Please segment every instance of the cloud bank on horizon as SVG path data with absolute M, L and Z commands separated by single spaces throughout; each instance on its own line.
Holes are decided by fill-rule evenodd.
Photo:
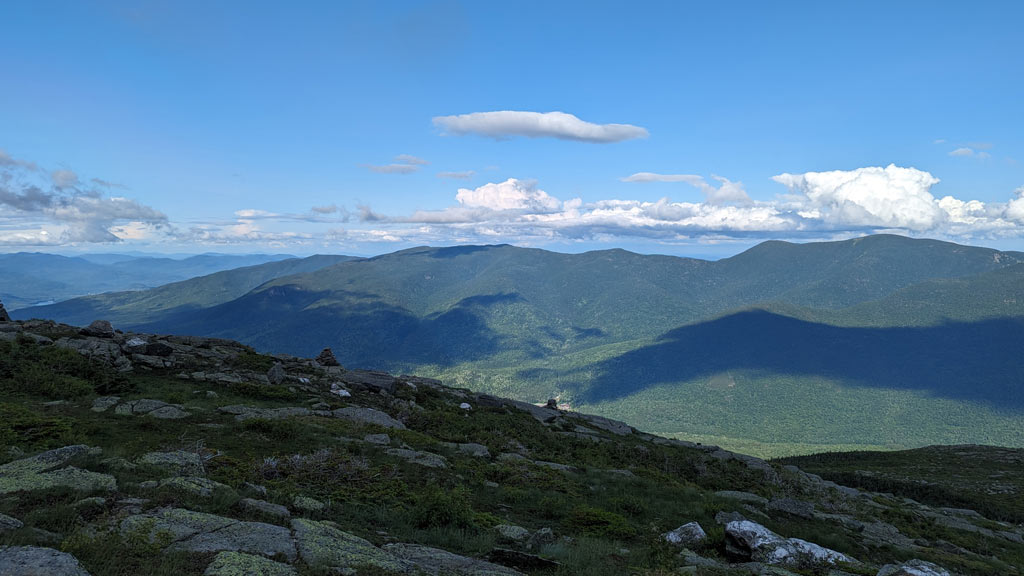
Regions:
M 667 243 L 709 240 L 720 241 L 785 237 L 810 240 L 877 232 L 891 232 L 964 241 L 1024 237 L 1024 187 L 1018 188 L 1006 202 L 985 202 L 932 195 L 932 187 L 941 181 L 927 171 L 894 165 L 822 172 L 780 173 L 770 179 L 784 188 L 770 200 L 752 200 L 742 184 L 717 175 L 708 180 L 699 175 L 638 172 L 618 180 L 641 185 L 653 183 L 685 184 L 704 193 L 704 201 L 609 199 L 586 202 L 579 198 L 563 199 L 542 189 L 536 181 L 513 178 L 455 190 L 454 204 L 444 208 L 416 210 L 409 214 L 382 214 L 361 203 L 354 212 L 336 204 L 312 207 L 306 212 L 284 214 L 250 208 L 237 210 L 230 217 L 183 225 L 174 224 L 159 210 L 123 196 L 109 196 L 110 183 L 95 178 L 84 183 L 71 169 L 47 171 L 32 162 L 0 153 L 0 245 L 11 247 L 48 247 L 120 242 L 173 243 L 216 245 L 269 243 L 275 246 L 366 243 L 510 242 L 532 245 L 583 240 L 609 242 L 625 239 L 644 239 Z M 418 168 L 428 163 L 420 158 L 405 155 L 395 158 L 400 165 Z

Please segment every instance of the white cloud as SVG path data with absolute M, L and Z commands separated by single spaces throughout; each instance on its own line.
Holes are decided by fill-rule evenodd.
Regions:
M 621 182 L 641 183 L 658 182 L 667 183 L 684 182 L 688 183 L 703 182 L 704 178 L 698 175 L 682 174 L 663 174 L 648 172 L 639 172 L 620 179 Z
M 1006 216 L 1011 219 L 1024 225 L 1024 185 L 1015 190 L 1016 198 L 1010 201 L 1006 209 Z
M 337 213 L 339 210 L 338 206 L 334 204 L 322 206 L 312 206 L 311 211 L 317 214 L 330 214 Z
M 472 178 L 475 174 L 475 171 L 471 170 L 466 171 L 456 172 L 448 171 L 450 172 L 441 172 L 437 174 L 437 178 L 456 179 L 463 179 L 463 180 Z
M 389 164 L 387 165 L 365 165 L 368 169 L 376 173 L 383 174 L 398 174 L 405 175 L 414 173 L 419 170 L 419 166 L 407 164 Z
M 886 168 L 870 167 L 847 171 L 811 172 L 800 174 L 782 174 L 772 177 L 775 181 L 786 186 L 793 195 L 792 207 L 809 214 L 817 212 L 825 225 L 836 228 L 852 226 L 896 228 L 918 231 L 933 230 L 948 217 L 929 190 L 940 181 L 927 172 L 890 165 Z
M 476 134 L 502 140 L 514 136 L 524 136 L 532 138 L 547 137 L 568 140 L 597 143 L 608 143 L 647 137 L 649 132 L 644 128 L 627 124 L 596 124 L 584 121 L 571 114 L 560 112 L 539 113 L 534 111 L 507 111 L 480 112 L 467 114 L 435 117 L 433 123 L 449 133 L 459 135 Z
M 525 210 L 535 212 L 549 212 L 558 210 L 562 203 L 536 187 L 535 183 L 522 181 L 511 177 L 503 183 L 489 183 L 472 190 L 463 188 L 458 190 L 455 198 L 461 205 L 472 208 L 482 208 L 499 211 L 504 210 Z
M 406 154 L 402 154 L 395 157 L 394 161 L 398 163 L 404 164 L 417 165 L 428 165 L 429 163 L 427 160 L 414 156 Z
M 977 149 L 982 147 L 991 148 L 991 144 L 985 143 L 973 143 L 974 148 L 967 146 L 957 148 L 949 152 L 948 155 L 954 157 L 967 157 L 979 159 L 985 159 L 990 158 L 990 153 Z
M 702 176 L 685 174 L 662 174 L 647 172 L 641 172 L 619 179 L 624 182 L 639 183 L 661 182 L 666 183 L 674 183 L 681 182 L 689 184 L 701 190 L 710 204 L 749 204 L 751 200 L 740 182 L 734 182 L 722 177 L 713 175 L 712 178 L 722 183 L 719 187 L 709 184 Z

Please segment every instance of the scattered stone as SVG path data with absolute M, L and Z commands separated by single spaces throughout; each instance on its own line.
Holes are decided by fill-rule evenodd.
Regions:
M 707 539 L 707 535 L 698 522 L 690 522 L 662 535 L 665 540 L 672 544 L 687 547 L 694 546 L 702 543 Z
M 15 530 L 23 527 L 23 523 L 19 520 L 1 513 L 0 514 L 0 533 L 7 532 L 5 531 Z
M 389 455 L 401 458 L 411 463 L 432 468 L 447 468 L 447 460 L 442 456 L 431 453 L 405 449 L 393 448 L 385 451 Z
M 91 324 L 80 331 L 82 335 L 100 338 L 113 338 L 115 334 L 114 328 L 109 321 L 103 320 L 94 320 Z
M 595 415 L 583 415 L 578 415 L 590 425 L 599 429 L 607 431 L 617 435 L 627 435 L 632 434 L 633 430 L 629 425 L 623 422 Z
M 293 519 L 291 524 L 299 557 L 313 569 L 325 569 L 346 574 L 354 574 L 357 568 L 369 567 L 401 574 L 411 573 L 414 568 L 412 564 L 376 547 L 368 541 L 346 532 L 342 531 L 327 523 L 303 519 Z
M 293 502 L 293 508 L 308 513 L 318 513 L 323 512 L 327 508 L 326 504 L 316 499 L 305 496 L 299 495 L 294 497 Z
M 217 554 L 204 572 L 204 576 L 294 576 L 298 573 L 293 567 L 258 556 L 237 552 L 225 551 Z
M 96 508 L 105 507 L 107 503 L 107 499 L 102 497 L 97 496 L 95 497 L 89 497 L 76 501 L 73 505 L 74 508 Z
M 717 497 L 740 501 L 741 502 L 763 506 L 767 505 L 768 501 L 767 499 L 758 495 L 747 492 L 726 490 L 713 493 Z
M 530 538 L 531 534 L 529 530 L 523 527 L 512 525 L 502 524 L 494 527 L 495 531 L 501 539 L 508 541 L 520 543 L 525 541 Z
M 190 413 L 183 410 L 181 405 L 171 404 L 158 400 L 152 399 L 140 399 L 122 403 L 115 408 L 115 414 L 122 415 L 145 415 L 160 419 L 180 419 L 190 416 Z
M 797 538 L 784 538 L 757 523 L 749 521 L 735 521 L 727 524 L 725 528 L 726 540 L 726 551 L 735 556 L 771 565 L 816 565 L 835 564 L 839 562 L 850 562 L 854 560 L 841 553 Z
M 334 417 L 362 424 L 370 424 L 392 429 L 405 430 L 406 428 L 404 424 L 383 412 L 369 408 L 365 408 L 353 406 L 332 410 Z
M 568 472 L 573 472 L 578 470 L 575 467 L 559 463 L 538 460 L 533 462 L 535 465 L 559 471 Z
M 446 447 L 453 449 L 473 457 L 486 458 L 490 458 L 491 455 L 487 447 L 481 444 L 473 443 L 443 443 Z
M 7 576 L 90 576 L 74 556 L 54 549 L 31 546 L 0 546 L 0 574 Z
M 275 363 L 268 371 L 266 375 L 270 384 L 279 385 L 285 380 L 286 376 L 285 372 L 281 363 Z
M 366 434 L 363 439 L 366 442 L 377 445 L 390 445 L 391 439 L 388 434 Z
M 526 547 L 529 550 L 538 550 L 544 546 L 554 543 L 556 539 L 553 531 L 549 528 L 545 527 L 538 530 L 531 536 L 527 542 Z
M 886 565 L 878 572 L 877 576 L 950 576 L 949 572 L 943 568 L 930 562 L 915 559 L 899 564 L 892 564 Z
M 5 494 L 22 491 L 46 490 L 57 487 L 65 487 L 84 491 L 101 490 L 116 491 L 116 481 L 113 476 L 93 472 L 66 465 L 71 459 L 82 455 L 99 452 L 99 450 L 83 445 L 74 445 L 44 452 L 32 457 L 13 461 L 0 466 L 0 494 Z
M 328 367 L 340 366 L 340 364 L 333 353 L 332 349 L 328 347 L 322 350 L 316 358 L 316 362 L 322 366 L 330 366 Z
M 464 402 L 459 405 L 459 409 L 466 410 L 471 410 L 472 406 L 468 403 Z
M 481 560 L 458 555 L 444 550 L 411 544 L 388 544 L 382 549 L 400 559 L 413 565 L 430 576 L 522 576 L 522 573 L 507 567 Z
M 241 508 L 250 512 L 254 512 L 278 518 L 290 518 L 290 511 L 284 506 L 250 498 L 243 498 L 238 503 Z
M 340 378 L 346 383 L 359 389 L 363 389 L 378 393 L 393 394 L 396 389 L 397 381 L 394 376 L 385 372 L 356 370 L 347 372 Z
M 148 453 L 139 458 L 138 463 L 140 464 L 156 466 L 163 468 L 179 476 L 196 476 L 205 473 L 201 457 L 198 453 L 178 450 L 173 452 L 154 452 Z
M 91 410 L 95 412 L 103 412 L 116 405 L 120 401 L 120 397 L 114 396 L 110 396 L 108 397 L 100 397 L 95 399 L 92 404 Z
M 230 486 L 205 478 L 192 476 L 190 477 L 182 476 L 161 480 L 158 487 L 178 490 L 199 497 L 211 497 L 216 490 L 230 490 Z
M 244 486 L 250 490 L 262 496 L 267 496 L 267 489 L 265 486 L 254 484 L 249 482 L 245 482 Z
M 149 542 L 157 542 L 164 538 L 169 538 L 168 550 L 204 553 L 227 551 L 241 552 L 268 557 L 281 556 L 291 562 L 296 559 L 296 550 L 288 528 L 259 522 L 245 522 L 205 513 L 176 508 L 165 508 L 152 513 L 134 515 L 123 520 L 120 526 L 121 533 L 125 535 L 136 534 L 147 538 Z

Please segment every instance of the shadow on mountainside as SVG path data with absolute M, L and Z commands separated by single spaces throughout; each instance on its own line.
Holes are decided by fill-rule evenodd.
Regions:
M 618 399 L 657 385 L 695 380 L 730 370 L 759 371 L 768 374 L 829 377 L 850 386 L 919 390 L 938 397 L 986 402 L 1002 410 L 1024 413 L 1024 318 L 1003 318 L 970 323 L 950 323 L 927 327 L 875 328 L 848 328 L 812 323 L 759 310 L 738 313 L 706 322 L 681 327 L 662 335 L 653 344 L 592 365 L 596 377 L 587 385 L 582 397 L 589 403 Z
M 501 341 L 487 326 L 483 316 L 488 308 L 521 300 L 519 294 L 507 293 L 475 296 L 459 302 L 444 311 L 421 318 L 405 308 L 383 301 L 378 295 L 366 292 L 328 291 L 310 291 L 294 285 L 284 285 L 250 293 L 239 299 L 207 309 L 177 311 L 157 322 L 131 327 L 138 330 L 236 339 L 262 351 L 312 357 L 323 347 L 330 346 L 341 363 L 350 368 L 384 369 L 421 364 L 448 366 L 483 358 L 500 351 Z

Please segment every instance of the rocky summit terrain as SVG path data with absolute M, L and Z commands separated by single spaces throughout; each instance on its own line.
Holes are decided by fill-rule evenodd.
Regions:
M 0 575 L 112 575 L 390 575 L 723 574 L 921 576 L 955 574 L 1020 574 L 1024 559 L 1022 518 L 914 500 L 901 491 L 914 482 L 892 482 L 881 493 L 840 485 L 792 465 L 766 461 L 711 446 L 657 437 L 610 419 L 562 410 L 555 400 L 540 406 L 447 386 L 433 379 L 343 368 L 329 349 L 312 359 L 261 354 L 230 340 L 121 332 L 102 320 L 82 329 L 46 321 L 0 321 Z M 1006 471 L 1021 467 L 1020 451 L 1001 452 L 992 474 L 1003 495 L 1018 493 L 1020 476 Z M 878 472 L 849 477 L 878 478 Z

